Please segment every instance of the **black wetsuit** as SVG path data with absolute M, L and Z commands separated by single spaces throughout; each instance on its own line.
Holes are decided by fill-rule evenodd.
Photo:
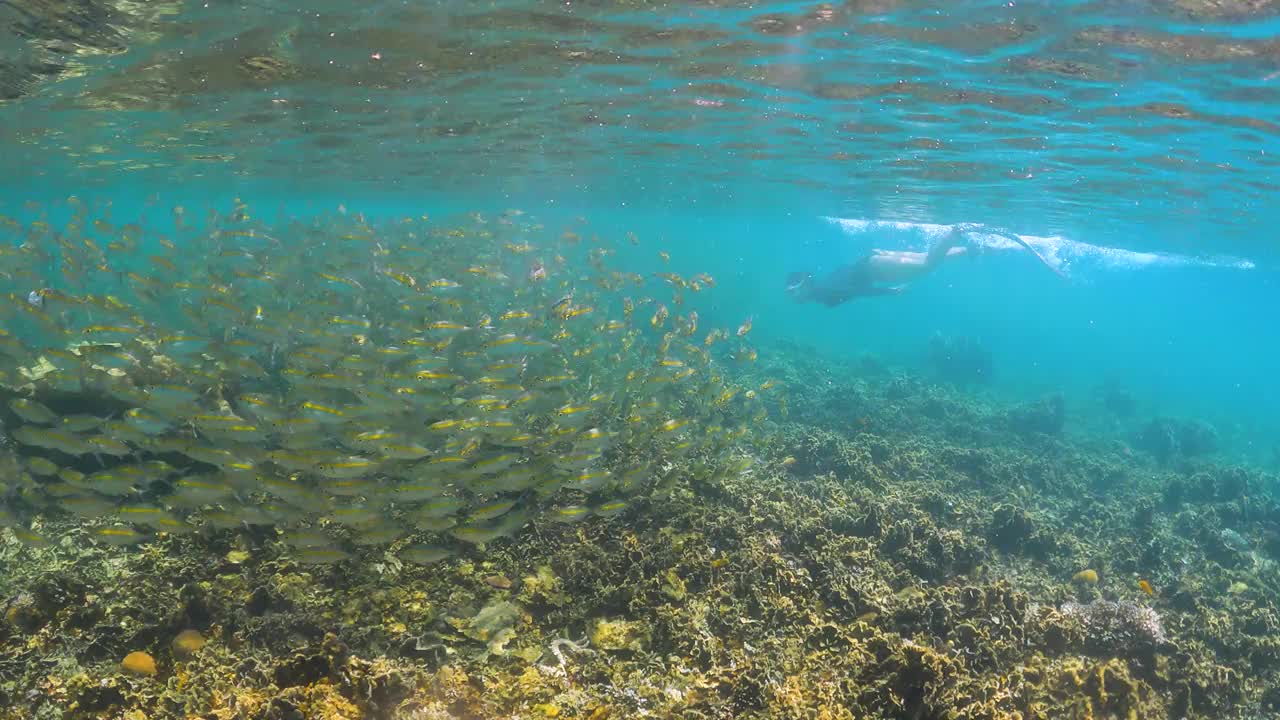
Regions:
M 874 285 L 875 278 L 867 256 L 849 264 L 841 267 L 819 278 L 812 278 L 808 293 L 809 298 L 828 307 L 833 307 L 844 303 L 856 297 L 881 293 Z

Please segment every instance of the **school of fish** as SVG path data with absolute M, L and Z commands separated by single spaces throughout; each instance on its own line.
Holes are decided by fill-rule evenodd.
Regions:
M 49 545 L 39 518 L 55 512 L 80 516 L 95 541 L 124 546 L 162 535 L 270 525 L 303 563 L 339 563 L 362 546 L 392 546 L 406 562 L 431 563 L 543 522 L 569 523 L 626 513 L 634 499 L 681 476 L 707 480 L 751 467 L 745 443 L 772 403 L 785 409 L 772 381 L 748 389 L 726 379 L 727 368 L 756 360 L 748 319 L 735 331 L 701 328 L 691 298 L 714 287 L 712 276 L 625 272 L 609 267 L 622 244 L 581 236 L 586 227 L 553 232 L 515 211 L 439 224 L 423 216 L 374 222 L 353 213 L 264 225 L 241 202 L 196 224 L 178 207 L 164 233 L 111 221 L 111 207 L 91 208 L 74 197 L 30 223 L 0 216 L 0 522 L 27 545 Z

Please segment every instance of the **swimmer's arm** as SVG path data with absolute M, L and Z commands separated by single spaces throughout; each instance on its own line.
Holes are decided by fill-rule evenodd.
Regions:
M 834 306 L 842 304 L 854 298 L 861 297 L 868 297 L 888 295 L 896 295 L 902 293 L 906 287 L 900 286 L 880 286 L 871 285 L 860 288 L 858 288 L 856 292 L 852 292 L 837 299 L 823 303 L 829 306 Z
M 892 295 L 901 293 L 905 287 L 897 286 L 876 286 L 872 285 L 859 288 L 855 291 L 841 294 L 827 295 L 823 294 L 815 295 L 815 300 L 828 307 L 836 307 L 856 298 L 884 295 Z

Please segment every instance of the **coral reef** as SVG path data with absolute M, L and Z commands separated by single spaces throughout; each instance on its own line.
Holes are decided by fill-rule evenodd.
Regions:
M 1127 418 L 1133 415 L 1137 407 L 1137 401 L 1133 393 L 1114 380 L 1109 380 L 1097 387 L 1097 395 L 1103 407 L 1110 413 L 1119 418 Z
M 785 374 L 796 410 L 763 436 L 751 467 L 711 478 L 691 474 L 615 516 L 571 524 L 543 522 L 531 532 L 423 565 L 403 564 L 392 551 L 374 550 L 339 565 L 305 565 L 268 529 L 170 535 L 146 545 L 122 548 L 88 542 L 85 523 L 66 517 L 40 518 L 49 546 L 35 548 L 0 530 L 0 719 L 59 718 L 233 719 L 730 717 L 753 718 L 1250 718 L 1275 714 L 1280 699 L 1280 506 L 1267 492 L 1276 478 L 1243 468 L 1209 465 L 1180 470 L 1068 432 L 1028 433 L 1009 422 L 1021 409 L 990 404 L 890 371 L 870 379 L 790 352 L 766 372 Z M 126 672 L 119 663 L 132 652 L 152 657 L 155 675 Z
M 1161 464 L 1166 464 L 1176 459 L 1188 459 L 1212 453 L 1216 450 L 1218 444 L 1216 431 L 1209 425 L 1200 421 L 1163 418 L 1156 418 L 1147 423 L 1138 433 L 1134 443 L 1137 447 L 1149 453 Z
M 1130 656 L 1142 651 L 1155 649 L 1167 642 L 1159 615 L 1150 607 L 1131 600 L 1113 601 L 1102 598 L 1097 598 L 1088 603 L 1066 602 L 1057 610 L 1068 623 L 1079 623 L 1078 631 L 1085 638 L 1090 649 L 1105 656 Z
M 1056 435 L 1062 431 L 1066 418 L 1066 399 L 1060 394 L 1053 394 L 1035 402 L 1026 404 L 1013 409 L 1008 414 L 1009 425 L 1016 432 L 1026 434 L 1035 434 Z

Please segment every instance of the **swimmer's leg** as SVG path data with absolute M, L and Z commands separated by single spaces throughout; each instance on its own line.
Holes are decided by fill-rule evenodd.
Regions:
M 964 233 L 970 227 L 961 225 L 956 225 L 948 233 L 933 244 L 928 251 L 924 265 L 930 270 L 936 269 L 951 253 L 954 248 L 962 243 Z

